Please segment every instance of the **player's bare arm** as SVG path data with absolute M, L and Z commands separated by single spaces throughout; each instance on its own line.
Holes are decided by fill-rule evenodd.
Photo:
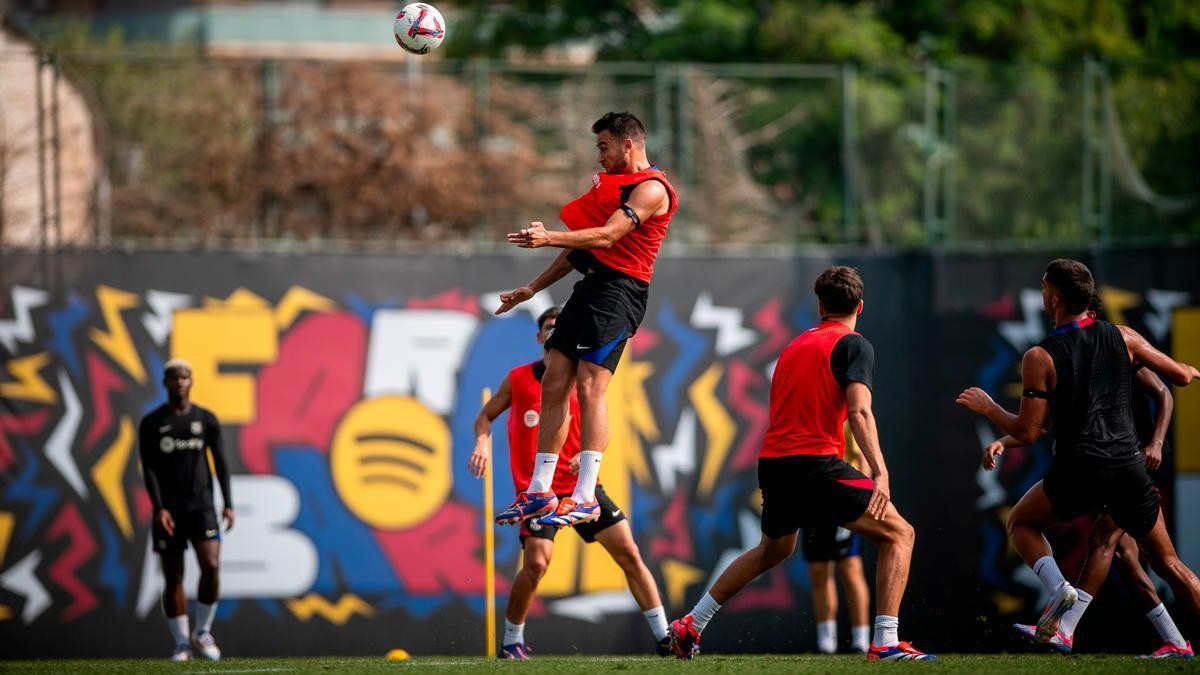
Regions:
M 1020 442 L 1010 435 L 1006 435 L 993 441 L 986 446 L 983 451 L 982 466 L 989 471 L 993 470 L 996 466 L 996 458 L 1002 455 L 1007 449 L 1015 447 L 1025 447 L 1030 444 Z M 1043 430 L 1043 437 L 1047 434 L 1049 430 Z
M 468 467 L 472 475 L 477 478 L 482 477 L 490 458 L 489 454 L 492 422 L 511 405 L 511 384 L 507 375 L 500 384 L 497 390 L 484 405 L 474 421 L 474 431 L 476 440 L 474 449 L 468 460 Z
M 552 285 L 570 273 L 573 269 L 567 258 L 569 251 L 563 251 L 540 275 L 527 285 L 520 287 L 509 292 L 500 294 L 501 304 L 494 313 L 499 315 L 509 311 L 519 304 L 533 297 L 538 292 Z
M 1154 347 L 1142 336 L 1138 332 L 1127 326 L 1118 326 L 1124 339 L 1132 361 L 1152 370 L 1177 386 L 1187 386 L 1194 379 L 1200 378 L 1200 373 L 1194 366 L 1174 360 Z
M 1027 351 L 1022 361 L 1022 388 L 1027 394 L 1022 397 L 1018 414 L 1014 414 L 995 403 L 989 395 L 978 387 L 972 387 L 963 391 L 955 401 L 959 404 L 986 417 L 997 427 L 1023 445 L 1033 444 L 1045 433 L 1049 406 L 1046 397 L 1053 388 L 1053 362 L 1048 353 L 1040 347 L 1034 347 Z
M 866 512 L 878 520 L 883 520 L 890 497 L 889 475 L 883 458 L 872 408 L 872 394 L 870 388 L 859 382 L 850 382 L 846 389 L 846 397 L 848 420 L 852 435 L 860 451 L 870 467 L 875 487 Z
M 1154 397 L 1156 405 L 1156 415 L 1154 431 L 1149 443 L 1142 449 L 1145 455 L 1147 469 L 1156 470 L 1161 466 L 1163 448 L 1173 412 L 1174 401 L 1169 389 L 1159 377 L 1145 368 L 1141 368 L 1136 371 L 1134 378 L 1136 385 Z
M 542 222 L 532 222 L 528 228 L 507 235 L 508 241 L 522 248 L 538 248 L 546 246 L 574 249 L 608 248 L 648 218 L 668 212 L 670 206 L 669 195 L 665 187 L 656 180 L 648 180 L 641 183 L 634 189 L 625 205 L 630 210 L 620 209 L 614 211 L 604 226 L 570 231 L 547 230 Z

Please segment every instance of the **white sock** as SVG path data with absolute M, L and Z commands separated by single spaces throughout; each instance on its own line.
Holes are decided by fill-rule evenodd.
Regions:
M 556 468 L 558 459 L 558 453 L 536 453 L 533 470 L 527 492 L 548 492 L 551 486 Z
M 703 631 L 707 624 L 721 607 L 707 591 L 690 613 L 693 618 L 693 625 L 698 633 Z
M 1170 643 L 1179 648 L 1184 648 L 1187 643 L 1176 626 L 1166 609 L 1164 605 L 1161 603 L 1147 613 L 1147 617 L 1151 622 L 1165 643 Z
M 817 647 L 818 651 L 824 654 L 834 654 L 837 650 L 837 622 L 834 620 L 817 622 L 816 626 L 817 636 Z
M 897 616 L 877 615 L 874 624 L 874 631 L 873 644 L 877 647 L 888 647 L 897 645 L 899 643 L 898 636 L 898 629 L 899 621 Z
M 595 488 L 598 478 L 600 463 L 603 454 L 597 451 L 583 450 L 580 454 L 579 474 L 572 498 L 578 503 L 586 503 L 595 501 Z
M 861 653 L 865 653 L 869 650 L 870 630 L 870 626 L 867 625 L 851 626 L 851 646 L 853 650 Z
M 195 635 L 205 632 L 211 632 L 212 625 L 215 614 L 217 603 L 209 604 L 197 603 Z
M 663 607 L 659 606 L 642 612 L 652 632 L 656 641 L 660 641 L 664 638 L 668 636 L 668 625 Z
M 183 645 L 188 643 L 188 637 L 189 621 L 187 613 L 179 616 L 167 618 L 168 626 L 176 645 Z
M 1032 567 L 1033 570 L 1039 578 L 1048 592 L 1052 595 L 1056 593 L 1062 585 L 1067 583 L 1060 570 L 1056 562 L 1052 556 L 1044 556 L 1036 561 Z
M 1064 613 L 1060 620 L 1060 631 L 1069 637 L 1073 636 L 1079 621 L 1089 605 L 1093 598 L 1087 593 L 1081 590 L 1076 589 L 1078 596 L 1076 603 L 1068 610 Z
M 524 640 L 523 633 L 525 624 L 514 624 L 505 619 L 503 646 L 510 646 L 516 644 L 523 644 Z

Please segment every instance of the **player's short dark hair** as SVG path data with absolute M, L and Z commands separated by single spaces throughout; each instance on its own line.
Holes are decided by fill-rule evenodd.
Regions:
M 1088 267 L 1079 261 L 1059 258 L 1050 262 L 1046 269 L 1045 274 L 1046 281 L 1055 287 L 1060 293 L 1068 311 L 1074 314 L 1081 314 L 1087 310 L 1092 299 L 1096 294 L 1094 279 Z
M 552 306 L 541 313 L 537 318 L 537 326 L 539 331 L 542 330 L 545 322 L 551 319 L 556 319 L 561 311 L 561 306 Z
M 1092 312 L 1099 316 L 1103 313 L 1103 305 L 1101 297 L 1097 294 L 1094 294 L 1090 300 L 1086 311 Z
M 862 299 L 864 286 L 862 278 L 856 268 L 845 266 L 834 266 L 824 271 L 817 279 L 814 286 L 814 290 L 821 304 L 826 312 L 831 315 L 846 315 L 855 311 Z
M 607 131 L 618 139 L 629 138 L 638 141 L 644 141 L 646 137 L 646 131 L 645 127 L 638 117 L 628 112 L 608 112 L 592 124 L 592 133 L 597 134 Z

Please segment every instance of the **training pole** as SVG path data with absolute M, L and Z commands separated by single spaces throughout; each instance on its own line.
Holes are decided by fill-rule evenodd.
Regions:
M 488 455 L 483 478 L 484 499 L 483 512 L 485 571 L 485 614 L 486 656 L 491 659 L 496 657 L 495 576 L 493 505 L 493 463 L 491 443 L 489 438 L 487 450 Z M 482 393 L 482 400 L 485 405 L 491 397 L 491 389 L 485 388 Z

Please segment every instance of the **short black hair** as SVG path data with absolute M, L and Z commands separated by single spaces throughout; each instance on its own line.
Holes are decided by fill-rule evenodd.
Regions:
M 1094 279 L 1088 267 L 1081 262 L 1075 260 L 1059 258 L 1050 262 L 1045 271 L 1046 281 L 1055 287 L 1060 293 L 1068 311 L 1072 314 L 1081 314 L 1085 312 L 1096 293 Z
M 1098 316 L 1102 314 L 1103 310 L 1103 305 L 1101 297 L 1096 293 L 1089 301 L 1088 306 L 1086 311 L 1093 312 Z
M 816 280 L 814 290 L 821 304 L 827 313 L 836 316 L 849 314 L 855 311 L 862 299 L 864 286 L 859 272 L 856 268 L 845 266 L 835 266 L 827 269 Z
M 561 311 L 561 306 L 552 306 L 541 313 L 537 318 L 537 327 L 539 331 L 542 330 L 545 322 L 551 319 L 556 319 Z
M 615 137 L 619 139 L 629 138 L 638 141 L 644 141 L 646 137 L 646 131 L 645 127 L 638 117 L 628 112 L 608 112 L 592 124 L 592 132 L 597 135 L 606 130 Z

